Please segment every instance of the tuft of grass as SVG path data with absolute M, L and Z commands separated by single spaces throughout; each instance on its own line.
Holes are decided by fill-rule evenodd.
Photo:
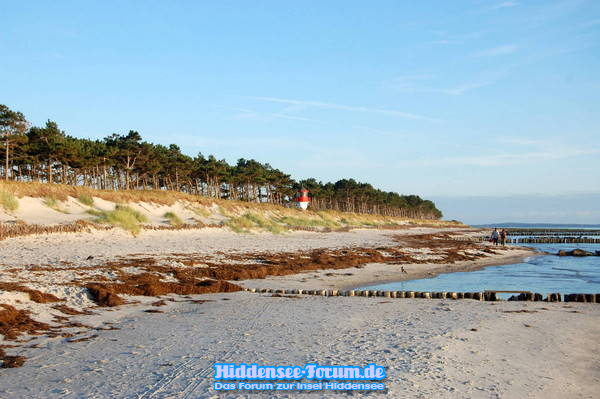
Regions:
M 13 212 L 17 210 L 19 205 L 18 201 L 12 193 L 7 191 L 1 190 L 0 191 L 0 206 L 6 210 L 6 211 Z
M 278 221 L 282 223 L 291 227 L 327 227 L 334 228 L 339 227 L 342 225 L 335 220 L 320 213 L 317 213 L 317 218 L 306 216 L 299 217 L 295 216 L 284 216 L 279 218 Z
M 57 197 L 51 196 L 46 196 L 44 199 L 43 203 L 48 207 L 62 213 L 69 213 L 61 207 L 61 201 L 56 198 Z
M 230 217 L 230 218 L 234 217 L 234 213 L 230 211 L 231 210 L 224 206 L 222 205 L 218 207 L 218 212 L 222 215 L 226 217 Z
M 247 213 L 238 217 L 232 217 L 224 224 L 237 233 L 248 233 L 253 229 L 268 231 L 274 234 L 280 234 L 288 230 L 285 227 L 275 221 L 266 218 L 261 215 L 252 213 Z
M 232 217 L 224 223 L 228 227 L 232 230 L 237 233 L 249 233 L 254 226 L 253 222 L 247 218 L 243 216 L 239 217 Z
M 201 207 L 191 207 L 187 209 L 189 209 L 191 210 L 198 215 L 203 217 L 208 218 L 212 215 L 210 211 L 208 209 Z
M 89 210 L 86 212 L 97 217 L 96 222 L 101 223 L 105 223 L 122 228 L 130 232 L 135 236 L 141 231 L 141 223 L 147 222 L 147 218 L 140 212 L 124 205 L 117 205 L 114 211 L 107 211 Z
M 84 194 L 82 194 L 77 197 L 77 198 L 79 202 L 83 204 L 88 206 L 92 206 L 94 205 L 94 201 L 92 196 Z
M 252 222 L 257 227 L 275 234 L 279 234 L 288 230 L 285 227 L 270 219 L 268 219 L 258 214 L 247 213 L 243 216 Z
M 179 226 L 183 224 L 183 222 L 181 218 L 173 212 L 167 212 L 162 216 L 165 217 L 167 219 L 172 226 Z

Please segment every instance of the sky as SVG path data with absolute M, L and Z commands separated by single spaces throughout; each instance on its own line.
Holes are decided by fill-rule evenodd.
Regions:
M 567 207 L 560 201 L 536 201 L 535 216 L 521 211 L 521 221 L 600 223 L 600 133 L 600 1 L 590 0 L 503 1 L 499 0 L 444 1 L 258 1 L 1 1 L 0 41 L 0 102 L 24 113 L 30 122 L 39 126 L 50 118 L 71 136 L 96 138 L 137 129 L 145 140 L 162 144 L 177 143 L 187 155 L 211 154 L 234 163 L 241 157 L 267 162 L 298 179 L 311 177 L 328 182 L 350 177 L 384 190 L 417 195 L 435 200 L 447 218 L 477 223 L 501 222 L 518 214 L 510 213 L 505 200 L 522 200 L 523 209 L 531 204 L 531 198 L 576 198 Z

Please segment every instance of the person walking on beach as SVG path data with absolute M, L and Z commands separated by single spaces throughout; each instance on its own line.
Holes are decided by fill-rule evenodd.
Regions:
M 498 245 L 499 234 L 496 227 L 491 234 L 491 239 L 494 245 Z
M 500 242 L 502 246 L 505 246 L 506 242 L 507 235 L 507 231 L 504 229 L 502 229 L 499 235 L 500 237 Z

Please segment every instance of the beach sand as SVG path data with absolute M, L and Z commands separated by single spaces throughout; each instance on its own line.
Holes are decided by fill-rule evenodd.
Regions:
M 74 336 L 20 336 L 21 343 L 4 339 L 5 352 L 28 358 L 22 367 L 0 370 L 0 397 L 60 398 L 97 397 L 179 398 L 240 397 L 408 397 L 539 398 L 595 397 L 600 390 L 600 308 L 597 304 L 524 302 L 482 302 L 471 300 L 401 299 L 349 297 L 279 296 L 242 292 L 201 295 L 162 295 L 164 306 L 151 306 L 157 297 L 124 297 L 140 303 L 107 308 L 92 307 L 93 315 L 69 315 L 69 322 L 86 325 L 68 329 Z M 305 251 L 322 248 L 378 248 L 402 245 L 402 236 L 437 233 L 440 229 L 421 228 L 400 230 L 356 230 L 345 233 L 235 234 L 222 229 L 212 229 L 160 232 L 148 231 L 135 238 L 117 231 L 33 236 L 2 241 L 0 268 L 3 278 L 63 297 L 69 307 L 83 310 L 95 305 L 80 287 L 64 285 L 74 278 L 87 278 L 107 261 L 135 256 L 218 255 L 226 262 L 226 254 Z M 373 362 L 386 368 L 385 392 L 349 392 L 344 391 L 216 392 L 212 387 L 214 362 L 302 366 L 307 363 L 365 366 Z M 234 282 L 246 287 L 285 288 L 351 288 L 376 282 L 433 276 L 438 273 L 478 268 L 491 264 L 509 263 L 534 254 L 522 249 L 508 249 L 454 264 L 427 262 L 440 256 L 429 248 L 410 248 L 421 263 L 404 265 L 406 275 L 397 266 L 383 263 Z M 28 302 L 25 294 L 3 291 L 0 301 L 29 311 L 36 320 L 52 322 L 49 305 Z M 471 235 L 478 233 L 454 229 L 453 233 Z M 46 268 L 36 272 L 34 265 Z

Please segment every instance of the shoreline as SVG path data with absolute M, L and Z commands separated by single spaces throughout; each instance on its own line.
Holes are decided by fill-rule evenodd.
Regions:
M 245 288 L 301 289 L 336 289 L 341 290 L 360 289 L 367 286 L 429 278 L 433 278 L 441 274 L 475 271 L 491 266 L 511 265 L 520 262 L 529 257 L 544 255 L 536 250 L 519 247 L 512 247 L 508 253 L 499 256 L 482 258 L 472 261 L 462 261 L 451 264 L 423 263 L 396 265 L 377 263 L 370 263 L 358 268 L 336 269 L 324 269 L 283 276 L 270 276 L 263 279 L 257 279 L 238 281 L 237 283 Z M 401 272 L 401 265 L 407 273 Z M 514 251 L 519 253 L 510 253 Z M 351 271 L 352 275 L 348 275 Z

